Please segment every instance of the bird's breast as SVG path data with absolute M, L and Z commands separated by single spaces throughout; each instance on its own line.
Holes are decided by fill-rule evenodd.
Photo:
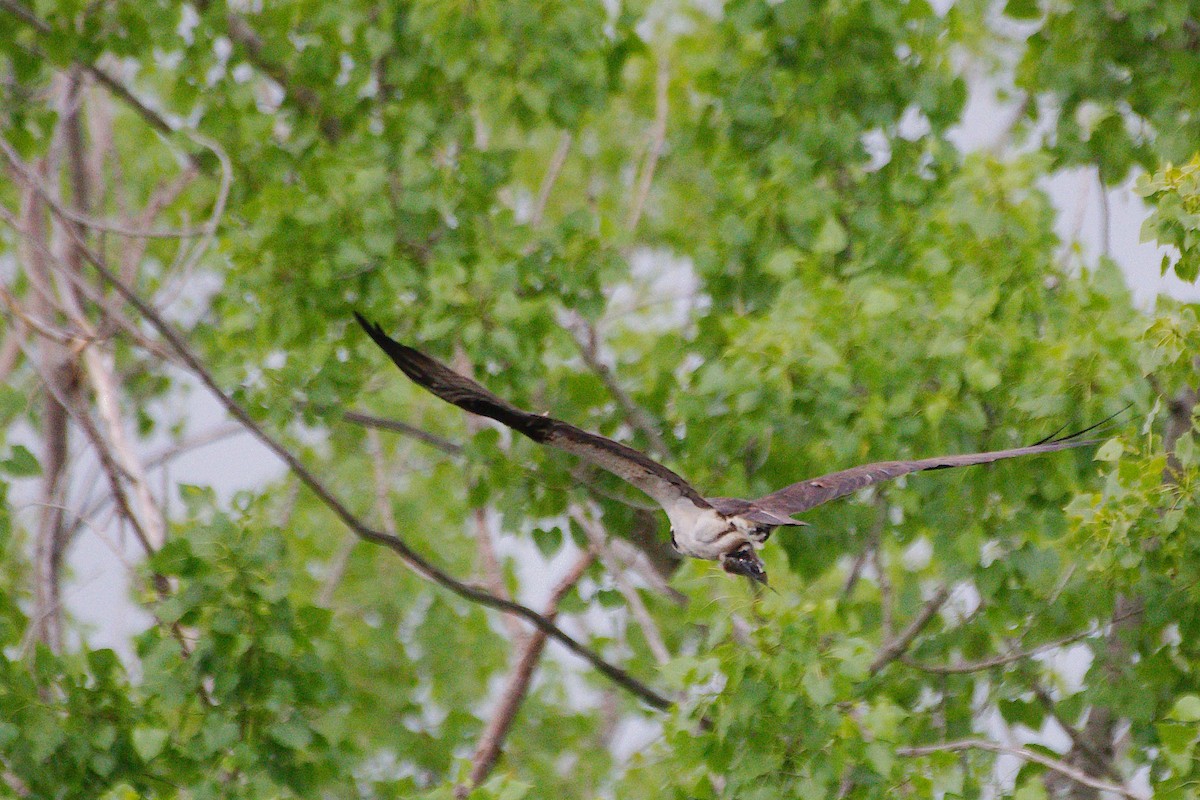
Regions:
M 701 559 L 714 560 L 748 540 L 745 534 L 737 528 L 731 519 L 725 517 L 712 508 L 702 508 L 682 497 L 667 510 L 672 527 L 675 548 L 684 555 Z

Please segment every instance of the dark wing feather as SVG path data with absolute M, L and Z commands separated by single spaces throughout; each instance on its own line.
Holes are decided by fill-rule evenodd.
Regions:
M 622 478 L 667 508 L 681 497 L 686 497 L 701 508 L 708 505 L 682 477 L 633 448 L 599 435 L 589 433 L 560 420 L 522 410 L 493 394 L 477 383 L 424 354 L 389 338 L 380 327 L 366 320 L 355 312 L 355 318 L 373 340 L 411 380 L 440 398 L 470 412 L 496 420 L 538 443 L 550 445 L 588 461 Z
M 936 457 L 918 460 L 881 462 L 860 466 L 793 484 L 753 501 L 754 505 L 773 514 L 788 515 L 799 513 L 872 485 L 907 474 L 920 471 L 977 465 L 1015 457 L 1040 454 L 1096 444 L 1101 440 L 1080 440 L 1069 437 L 1030 446 L 997 451 Z

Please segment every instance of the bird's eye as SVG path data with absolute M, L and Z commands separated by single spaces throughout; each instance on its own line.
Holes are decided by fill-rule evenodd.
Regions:
M 673 526 L 670 530 L 670 541 L 673 549 L 677 551 L 679 550 Z

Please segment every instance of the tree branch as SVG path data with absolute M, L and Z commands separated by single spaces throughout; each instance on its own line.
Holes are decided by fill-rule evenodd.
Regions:
M 637 591 L 629 581 L 620 565 L 612 564 L 614 558 L 609 547 L 609 537 L 600 524 L 598 516 L 594 507 L 591 514 L 586 514 L 578 506 L 572 505 L 568 511 L 569 516 L 577 522 L 587 535 L 593 553 L 602 561 L 624 599 L 632 615 L 642 632 L 650 651 L 660 665 L 670 661 L 671 656 L 657 626 Z
M 925 672 L 944 675 L 969 673 L 987 670 L 1032 657 L 1043 652 L 1103 633 L 1100 627 L 1093 627 L 1082 631 L 1026 649 L 975 661 L 960 661 L 948 664 L 935 664 L 917 661 L 903 655 L 899 659 L 906 665 Z M 1136 610 L 1128 610 L 1113 616 L 1108 624 L 1111 625 L 1141 612 Z
M 1081 751 L 1091 764 L 1100 768 L 1111 778 L 1120 782 L 1122 778 L 1113 765 L 1111 759 L 1095 750 L 1080 731 L 1062 717 L 1054 700 L 1046 689 L 1039 683 L 1035 683 L 1032 688 L 1034 695 L 1045 709 L 1066 734 L 1072 743 L 1072 748 Z
M 396 432 L 414 438 L 443 452 L 452 455 L 461 455 L 464 449 L 461 445 L 404 422 L 387 418 L 380 417 L 357 411 L 345 411 L 342 415 L 346 421 L 366 427 Z
M 634 201 L 630 209 L 627 226 L 630 231 L 634 231 L 639 223 L 652 183 L 654 173 L 664 145 L 667 127 L 668 107 L 668 92 L 670 80 L 669 59 L 663 52 L 658 59 L 655 87 L 655 119 L 650 130 L 650 143 L 640 171 L 638 183 L 634 193 Z
M 471 789 L 486 780 L 496 762 L 519 709 L 529 689 L 536 666 L 544 649 L 547 637 L 543 630 L 535 630 L 524 641 L 496 708 L 481 735 L 472 759 L 472 767 L 467 783 L 455 787 L 455 798 L 466 798 Z M 594 560 L 593 553 L 585 552 L 576 561 L 554 588 L 542 614 L 551 621 L 557 617 L 559 603 L 581 578 Z
M 1024 747 L 1012 747 L 981 739 L 966 739 L 930 745 L 896 748 L 897 755 L 908 757 L 919 757 L 941 752 L 959 752 L 974 749 L 1005 755 L 1010 755 L 1032 763 L 1036 763 L 1070 779 L 1080 785 L 1101 791 L 1112 792 L 1130 800 L 1146 800 L 1142 796 L 1122 785 L 1097 779 L 1078 769 L 1062 761 Z
M 568 131 L 563 131 L 560 135 L 558 145 L 549 165 L 547 172 L 542 182 L 530 216 L 529 226 L 536 228 L 541 225 L 549 196 L 567 158 L 573 139 L 572 134 Z
M 925 603 L 920 611 L 899 636 L 893 638 L 882 647 L 876 658 L 870 666 L 869 673 L 874 676 L 887 665 L 905 653 L 915 638 L 925 627 L 950 596 L 950 588 L 943 583 Z
M 648 413 L 633 401 L 620 385 L 613 371 L 602 359 L 599 352 L 599 334 L 592 324 L 574 311 L 567 311 L 568 330 L 570 330 L 585 364 L 597 375 L 621 408 L 626 420 L 646 437 L 651 446 L 652 454 L 661 457 L 669 455 L 670 451 L 663 439 L 656 429 Z

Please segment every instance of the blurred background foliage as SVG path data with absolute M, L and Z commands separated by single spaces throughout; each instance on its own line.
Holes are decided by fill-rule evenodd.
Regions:
M 125 656 L 94 648 L 80 625 L 58 647 L 37 636 L 33 516 L 0 514 L 0 770 L 13 796 L 71 798 L 454 797 L 675 797 L 1096 796 L 1097 789 L 1019 753 L 1030 751 L 1136 796 L 1193 798 L 1200 723 L 1200 513 L 1193 417 L 1200 336 L 1195 307 L 1165 299 L 1137 309 L 1112 258 L 1068 259 L 1043 182 L 1064 168 L 1089 167 L 1109 186 L 1134 176 L 1151 209 L 1143 233 L 1173 248 L 1162 268 L 1194 281 L 1200 238 L 1197 173 L 1200 7 L 1194 0 L 1059 3 L 897 0 L 731 0 L 727 2 L 231 2 L 3 0 L 0 4 L 0 132 L 6 144 L 0 260 L 9 297 L 5 336 L 29 336 L 14 309 L 39 294 L 18 220 L 29 201 L 19 164 L 37 164 L 51 190 L 80 201 L 64 163 L 81 147 L 95 178 L 85 210 L 92 219 L 134 218 L 179 180 L 155 218 L 174 228 L 196 227 L 219 211 L 211 248 L 186 251 L 193 238 L 133 238 L 91 225 L 87 241 L 110 258 L 139 246 L 129 278 L 182 329 L 218 382 L 300 455 L 357 514 L 397 533 L 451 574 L 497 587 L 537 608 L 588 540 L 578 510 L 643 563 L 638 569 L 602 557 L 562 596 L 560 621 L 610 660 L 679 700 L 669 713 L 653 712 L 550 643 L 494 770 L 472 789 L 475 753 L 526 629 L 430 585 L 386 551 L 353 541 L 318 500 L 287 476 L 222 503 L 207 487 L 169 487 L 167 542 L 136 569 L 133 595 L 153 616 Z M 351 322 L 355 308 L 399 338 L 468 368 L 499 395 L 652 451 L 710 495 L 751 495 L 858 462 L 1017 446 L 1124 409 L 1101 448 L 901 481 L 807 514 L 811 527 L 779 534 L 764 551 L 776 591 L 758 596 L 705 562 L 676 563 L 664 549 L 667 523 L 628 488 L 452 409 L 404 381 Z M 196 383 L 120 333 L 110 341 L 125 422 L 145 442 L 182 438 Z M 37 483 L 48 421 L 35 399 L 46 381 L 26 349 L 14 353 L 0 397 L 6 481 Z M 954 136 L 979 72 L 1011 81 L 995 148 L 964 149 Z M 343 418 L 348 409 L 406 422 L 436 439 L 377 431 Z M 77 81 L 83 144 L 64 136 L 63 81 Z M 974 746 L 929 753 L 920 748 L 985 739 L 1010 753 Z

